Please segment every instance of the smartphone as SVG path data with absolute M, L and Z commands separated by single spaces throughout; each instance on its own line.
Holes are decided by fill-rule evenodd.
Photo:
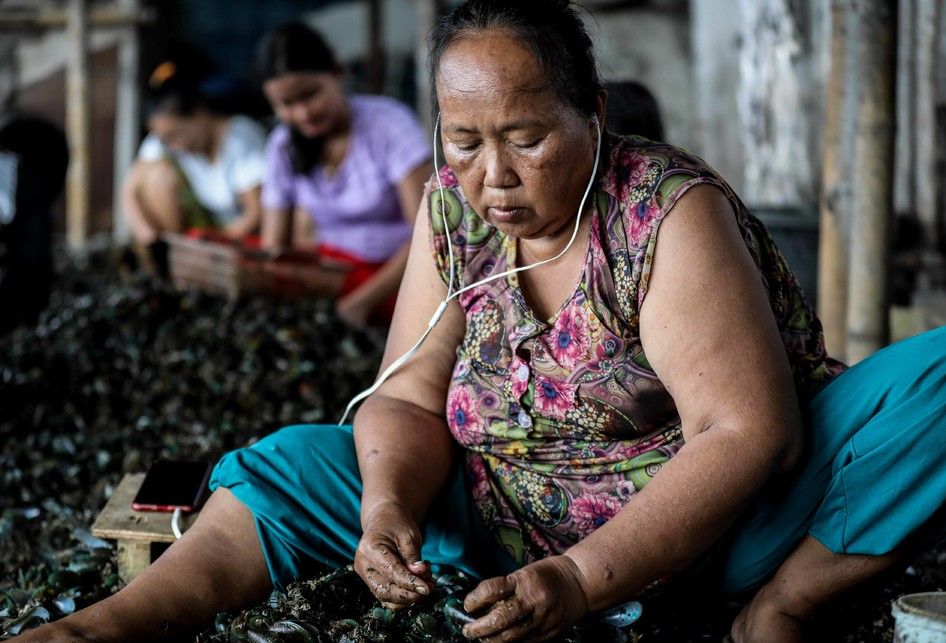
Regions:
M 209 492 L 208 482 L 212 467 L 209 462 L 199 461 L 179 461 L 159 460 L 152 464 L 139 490 L 132 503 L 132 508 L 137 511 L 156 511 L 169 512 L 179 509 L 184 512 L 197 511 Z

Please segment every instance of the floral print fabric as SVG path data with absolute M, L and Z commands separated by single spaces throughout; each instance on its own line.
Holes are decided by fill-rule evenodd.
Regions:
M 660 223 L 687 189 L 702 182 L 716 186 L 731 200 L 746 243 L 762 275 L 801 396 L 813 393 L 844 367 L 826 356 L 820 324 L 763 225 L 748 212 L 727 184 L 701 160 L 677 148 L 635 137 L 613 138 L 608 163 L 598 182 L 586 261 L 576 290 L 551 320 L 538 319 L 525 302 L 515 274 L 486 284 L 461 295 L 459 302 L 466 316 L 466 328 L 449 387 L 446 412 L 451 433 L 464 448 L 473 497 L 483 518 L 501 544 L 521 564 L 561 552 L 606 522 L 682 447 L 683 439 L 674 401 L 651 369 L 640 341 L 638 311 L 645 297 Z M 449 276 L 446 234 L 452 235 L 457 288 L 515 266 L 516 242 L 482 221 L 465 200 L 455 175 L 446 166 L 439 174 L 444 189 L 432 189 L 430 206 L 434 256 L 445 283 Z

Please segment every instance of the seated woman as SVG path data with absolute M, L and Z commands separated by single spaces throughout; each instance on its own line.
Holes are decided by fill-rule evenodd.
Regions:
M 337 298 L 337 312 L 352 325 L 363 325 L 376 310 L 389 321 L 407 259 L 412 224 L 423 194 L 423 185 L 431 171 L 429 142 L 410 109 L 388 97 L 345 94 L 340 68 L 334 55 L 320 35 L 300 23 L 290 23 L 276 29 L 262 44 L 260 65 L 264 79 L 263 90 L 281 124 L 271 133 L 267 146 L 267 169 L 262 198 L 264 208 L 263 245 L 271 250 L 285 246 L 289 232 L 296 231 L 294 244 L 299 246 L 299 227 L 314 223 L 320 258 L 343 269 L 309 276 L 313 289 Z
M 420 211 L 384 361 L 385 367 L 412 346 L 435 314 L 444 313 L 417 353 L 364 403 L 351 426 L 292 426 L 222 458 L 213 475 L 214 493 L 193 527 L 141 576 L 115 595 L 23 640 L 142 640 L 182 632 L 211 618 L 215 611 L 245 606 L 311 571 L 315 562 L 338 566 L 350 561 L 380 601 L 397 607 L 419 601 L 431 592 L 430 564 L 450 564 L 484 579 L 464 600 L 477 619 L 465 626 L 465 635 L 490 641 L 553 637 L 588 613 L 625 602 L 654 584 L 671 582 L 697 565 L 718 570 L 721 591 L 758 589 L 731 629 L 735 641 L 798 641 L 804 621 L 826 601 L 946 535 L 941 511 L 946 497 L 946 328 L 912 338 L 847 369 L 826 356 L 819 323 L 769 236 L 720 176 L 698 158 L 663 143 L 600 135 L 605 106 L 588 37 L 578 13 L 567 0 L 466 1 L 441 22 L 433 35 L 431 58 L 446 161 Z M 542 261 L 534 270 L 506 273 Z
M 145 247 L 154 246 L 162 232 L 177 232 L 190 228 L 214 228 L 235 239 L 257 232 L 261 218 L 260 192 L 265 169 L 265 130 L 249 116 L 225 114 L 211 95 L 211 79 L 197 77 L 181 66 L 187 63 L 166 61 L 157 66 L 150 79 L 147 109 L 149 134 L 141 144 L 137 159 L 126 177 L 122 192 L 122 205 L 136 242 Z

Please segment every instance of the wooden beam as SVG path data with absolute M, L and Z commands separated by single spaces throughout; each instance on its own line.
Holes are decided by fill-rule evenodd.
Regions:
M 915 103 L 914 89 L 915 79 L 915 33 L 916 21 L 914 17 L 916 0 L 899 0 L 898 39 L 897 51 L 898 58 L 896 108 L 897 119 L 895 169 L 894 210 L 896 214 L 916 214 L 915 186 L 915 171 L 914 160 L 916 152 Z
M 133 25 L 124 27 L 120 36 L 118 48 L 114 143 L 112 235 L 116 242 L 125 243 L 130 237 L 130 231 L 121 206 L 121 188 L 126 174 L 134 161 L 139 135 L 140 106 L 138 77 L 139 57 L 139 46 L 137 28 Z M 119 0 L 119 8 L 136 15 L 139 8 L 139 0 Z
M 841 360 L 845 360 L 847 331 L 846 320 L 848 274 L 844 227 L 845 215 L 849 213 L 845 175 L 844 168 L 845 142 L 843 118 L 846 92 L 849 87 L 845 82 L 846 56 L 848 45 L 847 21 L 850 4 L 849 0 L 834 0 L 831 4 L 831 39 L 830 64 L 825 114 L 822 177 L 820 204 L 818 288 L 818 312 L 823 325 L 826 346 L 829 354 Z
M 894 154 L 896 41 L 896 0 L 876 0 L 860 4 L 855 15 L 859 23 L 856 65 L 850 72 L 860 77 L 860 99 L 858 103 L 854 151 L 854 177 L 853 218 L 850 224 L 850 274 L 847 316 L 847 359 L 852 362 L 861 360 L 885 345 L 889 335 L 888 268 L 889 231 L 892 219 L 892 205 L 893 177 L 891 160 Z
M 915 140 L 913 165 L 915 185 L 914 189 L 916 212 L 923 228 L 925 247 L 936 247 L 937 224 L 937 195 L 938 175 L 936 165 L 936 127 L 936 96 L 938 45 L 938 30 L 941 0 L 916 0 L 913 12 L 915 23 L 914 33 L 915 69 L 913 93 Z
M 69 0 L 68 44 L 70 53 L 67 61 L 66 94 L 67 135 L 70 149 L 70 161 L 66 197 L 67 239 L 70 247 L 75 250 L 81 248 L 87 239 L 89 228 L 91 165 L 90 125 L 91 105 L 89 86 L 88 57 L 88 35 L 87 8 L 85 0 Z
M 8 9 L 0 10 L 0 31 L 37 31 L 67 28 L 70 18 L 70 10 L 45 7 L 38 9 Z M 152 8 L 133 11 L 120 7 L 110 6 L 101 6 L 87 9 L 87 23 L 92 28 L 119 28 L 147 23 L 154 20 L 155 12 Z

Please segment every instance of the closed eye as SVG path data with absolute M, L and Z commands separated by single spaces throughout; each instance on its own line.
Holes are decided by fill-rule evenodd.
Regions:
M 471 152 L 475 150 L 479 145 L 478 143 L 458 144 L 454 142 L 454 147 L 461 152 Z
M 520 149 L 527 149 L 536 147 L 540 143 L 542 139 L 540 138 L 533 141 L 525 143 L 513 143 L 514 146 Z

